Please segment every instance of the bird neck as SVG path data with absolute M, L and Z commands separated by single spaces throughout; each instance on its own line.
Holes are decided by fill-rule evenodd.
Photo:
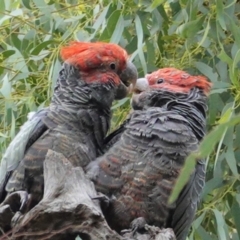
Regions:
M 111 110 L 111 102 L 110 100 L 103 103 L 101 100 L 102 95 L 95 90 L 94 86 L 90 86 L 81 79 L 83 76 L 78 68 L 66 63 L 64 63 L 58 77 L 49 109 L 49 113 L 45 119 L 45 124 L 50 128 L 55 128 L 61 126 L 61 128 L 74 131 L 79 135 L 87 136 L 89 141 L 91 141 L 95 144 L 96 148 L 102 148 L 103 144 L 103 140 L 110 126 Z M 108 99 L 106 95 L 104 99 Z
M 165 106 L 168 110 L 171 110 L 176 112 L 180 115 L 187 119 L 192 130 L 199 141 L 201 141 L 205 134 L 206 128 L 206 113 L 208 108 L 207 105 L 207 99 L 205 94 L 200 90 L 196 88 L 194 88 L 188 93 L 190 94 L 179 94 L 179 96 L 169 101 Z
M 51 129 L 58 129 L 60 132 L 63 128 L 63 131 L 73 131 L 80 137 L 81 135 L 83 139 L 90 142 L 94 145 L 97 150 L 102 151 L 104 139 L 109 129 L 110 125 L 111 113 L 110 109 L 102 109 L 90 107 L 83 106 L 78 108 L 68 107 L 63 104 L 59 105 L 57 104 L 51 103 L 49 107 L 49 112 L 45 118 L 44 123 Z

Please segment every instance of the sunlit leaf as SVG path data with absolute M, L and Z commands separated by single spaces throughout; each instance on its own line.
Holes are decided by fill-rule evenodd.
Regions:
M 235 199 L 231 208 L 231 212 L 233 216 L 234 221 L 236 225 L 236 228 L 238 233 L 239 239 L 240 237 L 240 227 L 239 222 L 240 210 L 240 206 L 239 201 L 238 203 Z M 239 194 L 238 195 L 239 197 Z
M 30 0 L 21 0 L 23 5 L 24 5 L 24 7 L 28 8 L 26 9 L 31 9 L 31 7 Z
M 177 33 L 182 35 L 183 37 L 188 38 L 186 37 L 190 38 L 196 35 L 198 32 L 202 27 L 203 21 L 204 23 L 204 19 L 203 17 L 196 20 L 193 20 L 193 21 L 182 24 L 177 30 Z
M 9 98 L 11 93 L 11 84 L 9 80 L 8 74 L 7 74 L 3 77 L 2 81 L 3 81 L 2 87 L 0 89 L 1 94 L 6 98 Z
M 218 21 L 223 29 L 226 30 L 226 24 L 224 18 L 224 5 L 222 0 L 216 0 L 216 4 L 217 18 L 216 20 Z
M 4 1 L 0 1 L 0 16 L 2 15 L 2 11 L 3 13 L 5 9 L 5 2 Z
M 111 109 L 113 110 L 118 108 L 128 101 L 129 101 L 129 98 L 125 98 L 121 100 L 118 100 L 116 104 L 113 105 Z
M 196 62 L 195 65 L 198 70 L 204 75 L 208 77 L 211 81 L 212 82 L 217 82 L 218 76 L 219 75 L 215 72 L 212 71 L 214 71 L 211 67 L 206 64 L 202 62 Z
M 229 21 L 230 21 L 230 25 L 229 26 L 234 37 L 234 39 L 236 42 L 238 46 L 239 49 L 240 45 L 240 37 L 239 26 L 236 26 L 238 25 L 234 22 L 234 18 L 231 16 L 225 15 L 227 16 Z
M 107 21 L 107 25 L 105 29 L 101 35 L 99 40 L 105 41 L 109 41 L 111 38 L 112 34 L 116 29 L 117 24 L 119 20 L 121 13 L 121 11 L 119 10 L 117 10 L 113 12 L 109 18 L 108 23 Z
M 23 13 L 22 9 L 18 9 L 14 10 L 8 14 L 7 14 L 1 18 L 0 19 L 0 26 L 5 21 L 12 18 L 13 17 L 19 16 L 23 14 Z
M 122 35 L 124 28 L 124 20 L 122 16 L 120 16 L 118 20 L 115 28 L 113 32 L 111 37 L 110 42 L 115 43 L 119 43 L 120 40 L 119 35 Z
M 46 41 L 41 43 L 32 50 L 31 54 L 33 55 L 37 55 L 44 49 L 49 45 L 55 42 L 51 40 L 48 41 Z
M 136 25 L 134 26 L 136 26 L 136 30 L 138 38 L 138 47 L 137 51 L 140 61 L 142 65 L 143 70 L 145 74 L 147 73 L 147 69 L 145 57 L 143 51 L 143 30 L 141 20 L 139 16 L 137 14 L 135 21 Z
M 217 126 L 213 131 L 208 134 L 200 145 L 198 154 L 194 153 L 192 154 L 187 158 L 183 168 L 179 176 L 169 200 L 170 203 L 175 201 L 177 197 L 188 180 L 195 166 L 195 161 L 198 159 L 207 157 L 213 150 L 215 146 L 219 141 L 226 130 L 227 126 L 233 126 L 240 123 L 240 116 L 236 117 L 234 117 L 230 120 Z
M 195 160 L 196 156 L 192 155 L 188 157 L 184 166 L 181 171 L 180 175 L 177 182 L 176 183 L 173 191 L 170 198 L 169 199 L 169 203 L 173 203 L 177 198 L 183 188 L 189 179 L 193 169 L 194 169 L 195 165 Z
M 225 223 L 224 219 L 222 215 L 217 209 L 213 209 L 213 213 L 214 212 L 217 224 L 218 235 L 219 239 L 223 240 L 227 240 L 226 235 L 224 229 Z
M 152 9 L 152 10 L 159 6 L 160 5 L 166 2 L 166 0 L 154 0 L 150 6 L 149 6 L 148 10 Z
M 0 0 L 0 24 L 1 28 L 0 59 L 0 156 L 25 120 L 27 113 L 47 106 L 50 102 L 62 62 L 58 55 L 61 46 L 72 40 L 89 41 L 102 41 L 113 42 L 125 47 L 136 67 L 140 76 L 162 67 L 174 67 L 185 69 L 190 73 L 204 75 L 214 84 L 208 97 L 207 130 L 208 134 L 199 147 L 199 151 L 188 158 L 176 186 L 175 198 L 184 185 L 198 158 L 205 158 L 207 167 L 206 182 L 196 219 L 190 232 L 189 239 L 194 240 L 207 239 L 211 240 L 226 239 L 239 240 L 238 208 L 240 203 L 239 193 L 240 189 L 239 171 L 240 165 L 240 150 L 239 146 L 240 138 L 239 122 L 240 104 L 240 74 L 240 33 L 239 2 L 233 0 L 225 1 L 219 0 L 213 1 L 185 0 L 177 1 L 169 0 L 135 1 L 120 0 L 110 1 L 88 1 L 18 0 L 14 1 Z M 126 98 L 115 102 L 112 108 L 113 114 L 111 125 L 111 130 L 115 129 L 126 117 L 131 108 L 130 103 L 130 95 Z
M 15 51 L 13 50 L 7 50 L 1 53 L 1 58 L 2 60 L 0 61 L 3 61 L 7 58 L 15 53 Z
M 235 158 L 234 151 L 232 147 L 232 146 L 228 148 L 228 150 L 225 155 L 226 156 L 226 160 L 234 176 L 238 178 L 239 176 L 238 170 L 237 167 L 237 163 Z

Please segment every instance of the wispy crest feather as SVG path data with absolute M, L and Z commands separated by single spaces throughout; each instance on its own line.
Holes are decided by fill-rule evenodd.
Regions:
M 125 68 L 128 57 L 127 52 L 122 48 L 116 44 L 111 43 L 97 42 L 92 43 L 86 42 L 81 42 L 73 41 L 75 42 L 70 42 L 68 46 L 62 47 L 61 52 L 61 56 L 63 60 L 68 62 L 71 64 L 81 67 L 81 70 L 85 71 L 96 68 L 107 62 L 108 63 L 114 62 L 118 61 L 119 69 L 122 70 Z

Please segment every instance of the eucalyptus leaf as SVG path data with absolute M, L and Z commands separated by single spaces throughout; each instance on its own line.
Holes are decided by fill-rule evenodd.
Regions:
M 50 41 L 46 41 L 41 43 L 34 48 L 31 52 L 32 55 L 37 55 L 44 49 L 49 45 L 55 42 L 52 40 L 48 40 Z
M 153 10 L 154 9 L 160 5 L 166 2 L 166 0 L 156 0 L 152 1 L 152 4 L 148 7 L 147 11 Z
M 216 5 L 217 19 L 216 19 L 224 30 L 226 30 L 226 25 L 224 17 L 224 5 L 222 0 L 216 0 Z
M 115 29 L 116 31 L 116 27 L 121 14 L 121 10 L 117 10 L 113 12 L 110 16 L 106 26 L 102 34 L 101 35 L 99 40 L 105 41 L 109 41 L 111 38 L 112 33 L 113 33 Z
M 218 236 L 219 238 L 217 239 L 222 240 L 227 240 L 227 238 L 224 230 L 225 222 L 223 217 L 221 213 L 216 209 L 214 209 L 213 212 L 214 212 L 217 224 Z
M 159 68 L 166 67 L 174 67 L 187 70 L 191 74 L 206 76 L 213 84 L 211 92 L 208 96 L 207 135 L 201 143 L 198 152 L 194 153 L 186 160 L 186 164 L 182 170 L 176 185 L 177 190 L 173 192 L 175 199 L 181 190 L 195 165 L 197 159 L 201 158 L 206 159 L 206 183 L 196 217 L 189 234 L 189 239 L 194 240 L 209 239 L 213 240 L 226 239 L 239 240 L 238 208 L 240 201 L 239 193 L 240 189 L 239 173 L 240 169 L 240 132 L 239 128 L 240 110 L 240 21 L 239 15 L 240 7 L 239 1 L 229 0 L 225 1 L 219 0 L 214 1 L 184 0 L 177 1 L 169 0 L 137 1 L 120 0 L 110 1 L 99 0 L 93 1 L 84 1 L 68 0 L 64 1 L 42 0 L 0 0 L 0 23 L 1 29 L 0 52 L 0 156 L 4 152 L 9 143 L 26 119 L 28 111 L 35 111 L 49 105 L 61 66 L 59 54 L 61 47 L 73 40 L 114 42 L 125 48 L 129 54 L 129 58 L 136 66 L 140 77 Z M 113 116 L 111 122 L 111 130 L 116 129 L 126 117 L 131 109 L 130 102 L 131 95 L 126 98 L 115 102 L 112 108 Z
M 22 3 L 25 8 L 30 9 L 31 9 L 31 1 L 29 0 L 21 0 Z
M 14 10 L 8 14 L 7 14 L 4 16 L 0 18 L 0 25 L 3 25 L 1 24 L 5 22 L 5 21 L 18 16 L 21 16 L 23 13 L 22 9 L 17 9 L 15 10 Z
M 7 58 L 15 53 L 15 51 L 13 50 L 7 50 L 1 53 L 1 58 L 3 62 L 6 58 Z
M 6 74 L 3 78 L 2 80 L 3 84 L 2 82 L 2 87 L 0 89 L 1 94 L 6 98 L 9 98 L 11 93 L 11 84 L 9 80 L 8 74 Z

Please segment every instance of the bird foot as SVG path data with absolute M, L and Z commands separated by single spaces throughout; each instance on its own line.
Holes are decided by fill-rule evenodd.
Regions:
M 29 194 L 25 191 L 17 191 L 8 195 L 5 200 L 1 203 L 1 206 L 8 205 L 11 207 L 12 211 L 16 213 L 16 212 L 20 211 L 18 212 L 24 213 L 26 211 L 27 207 L 29 204 L 31 198 Z
M 130 233 L 131 236 L 133 237 L 137 231 L 144 230 L 145 228 L 145 226 L 147 223 L 144 217 L 139 217 L 135 219 L 131 222 L 132 223 L 130 225 L 131 229 L 125 229 L 121 231 L 121 234 Z
M 95 200 L 99 200 L 102 207 L 106 208 L 109 207 L 110 203 L 111 203 L 111 199 L 107 196 L 101 193 L 98 193 L 99 195 L 90 199 Z
M 21 219 L 23 216 L 22 212 L 19 211 L 18 210 L 12 218 L 11 221 L 11 227 L 14 227 L 16 224 L 17 226 L 17 224 Z
M 17 191 L 8 195 L 2 203 L 1 202 L 0 209 L 4 209 L 4 212 L 10 212 L 9 217 L 12 219 L 5 219 L 5 223 L 6 227 L 12 226 L 10 227 L 12 227 L 16 225 L 19 221 L 23 215 L 26 211 L 31 199 L 30 195 L 25 191 Z M 1 217 L 0 219 L 1 221 Z
M 0 206 L 0 236 L 2 236 L 2 234 L 8 232 L 11 228 L 11 219 L 13 218 L 14 214 L 12 211 L 12 210 L 8 204 L 6 205 Z

